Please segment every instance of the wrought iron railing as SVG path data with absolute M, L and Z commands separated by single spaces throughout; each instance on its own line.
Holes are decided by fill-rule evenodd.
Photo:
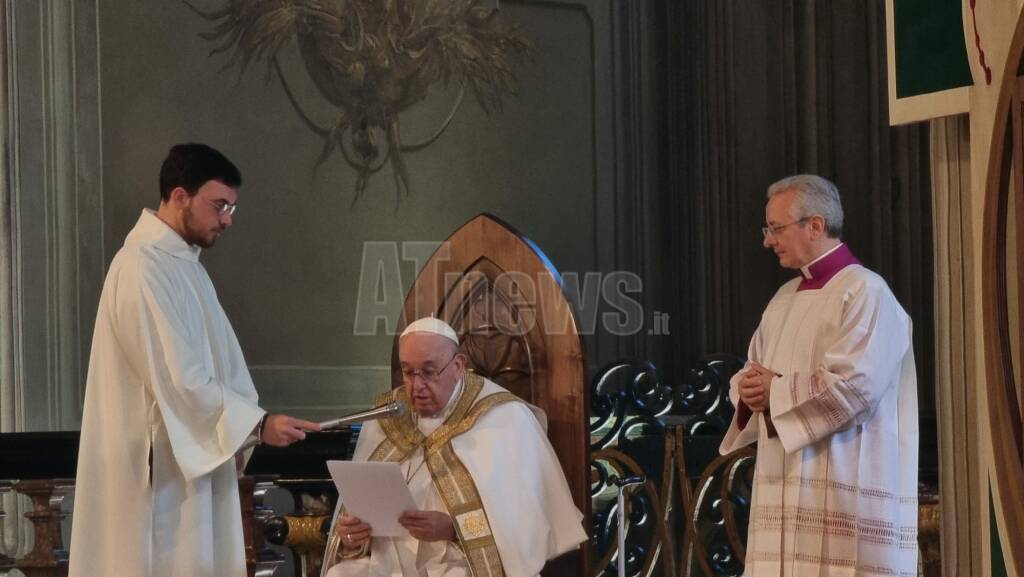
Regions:
M 610 476 L 646 475 L 645 483 L 629 493 L 626 503 L 626 573 L 632 577 L 700 575 L 741 575 L 752 478 L 753 451 L 749 449 L 719 457 L 717 447 L 730 422 L 734 410 L 728 398 L 728 379 L 744 365 L 741 358 L 719 354 L 701 359 L 680 383 L 665 383 L 651 361 L 623 360 L 608 364 L 598 371 L 591 383 L 591 458 L 593 513 L 592 526 L 593 577 L 615 576 L 618 558 L 616 489 L 609 481 Z

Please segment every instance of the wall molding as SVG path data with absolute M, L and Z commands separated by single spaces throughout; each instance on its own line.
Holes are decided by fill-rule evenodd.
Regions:
M 977 499 L 962 497 L 967 495 L 988 494 L 988 485 L 979 481 L 986 478 L 982 455 L 983 437 L 972 415 L 979 414 L 980 392 L 974 379 L 977 344 L 969 337 L 978 302 L 970 289 L 975 267 L 970 248 L 975 234 L 970 213 L 970 135 L 967 115 L 930 120 L 934 253 L 935 380 L 939 455 L 939 484 L 942 513 L 941 545 L 942 565 L 948 575 L 982 575 L 984 553 L 983 534 L 987 519 L 987 511 L 981 508 Z
M 100 151 L 98 84 L 98 49 L 95 1 L 44 0 L 35 4 L 6 0 L 5 43 L 8 49 L 7 108 L 9 123 L 7 131 L 8 164 L 12 213 L 14 337 L 14 385 L 22 399 L 20 428 L 27 430 L 75 429 L 79 427 L 90 338 L 104 272 L 102 246 L 93 239 L 102 239 L 102 191 L 98 179 Z
M 2 4 L 3 16 L 3 104 L 4 154 L 2 198 L 4 205 L 0 211 L 3 235 L 0 258 L 4 267 L 0 277 L 3 312 L 2 340 L 0 344 L 0 366 L 4 372 L 0 376 L 0 432 L 20 431 L 24 426 L 24 405 L 20 383 L 20 372 L 17 367 L 20 344 L 20 329 L 17 285 L 18 281 L 18 244 L 15 240 L 17 233 L 17 213 L 13 192 L 16 177 L 15 148 L 12 144 L 16 140 L 17 120 L 15 108 L 17 84 L 13 82 L 13 58 L 14 28 L 11 0 L 7 0 Z
M 319 366 L 253 365 L 248 368 L 260 396 L 260 406 L 269 411 L 283 413 L 312 420 L 325 420 L 373 407 L 374 396 L 391 388 L 391 366 Z

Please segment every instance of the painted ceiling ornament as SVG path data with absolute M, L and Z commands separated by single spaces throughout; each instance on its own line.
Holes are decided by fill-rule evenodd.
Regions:
M 496 8 L 482 6 L 480 0 L 225 0 L 219 9 L 204 11 L 183 0 L 190 8 L 216 25 L 200 36 L 217 44 L 210 55 L 231 52 L 226 68 L 237 65 L 242 72 L 254 61 L 265 61 L 269 74 L 276 72 L 293 107 L 308 127 L 325 141 L 316 165 L 324 163 L 336 147 L 357 174 L 353 204 L 360 198 L 370 177 L 389 163 L 393 172 L 398 200 L 409 192 L 409 174 L 402 154 L 418 151 L 437 140 L 449 125 L 463 99 L 467 86 L 487 115 L 502 108 L 502 96 L 515 93 L 515 67 L 532 58 L 534 48 L 517 27 L 504 22 Z M 321 95 L 339 111 L 334 127 L 321 127 L 303 111 L 282 72 L 277 55 L 294 38 L 307 71 Z M 431 87 L 439 83 L 447 87 L 452 80 L 459 82 L 459 94 L 438 129 L 423 142 L 405 143 L 401 137 L 399 114 L 426 98 Z

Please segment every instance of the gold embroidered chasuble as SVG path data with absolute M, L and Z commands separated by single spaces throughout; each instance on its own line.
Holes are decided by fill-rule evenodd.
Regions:
M 501 561 L 484 507 L 475 483 L 465 466 L 455 453 L 450 443 L 453 437 L 470 429 L 485 412 L 501 404 L 520 400 L 510 392 L 499 392 L 478 399 L 485 383 L 480 376 L 466 372 L 462 393 L 449 416 L 441 426 L 429 436 L 424 436 L 417 426 L 409 410 L 401 417 L 384 420 L 380 424 L 387 438 L 371 453 L 370 461 L 404 461 L 415 451 L 422 447 L 427 467 L 454 523 L 460 543 L 475 577 L 504 577 Z M 378 397 L 376 406 L 399 399 L 411 406 L 406 387 L 400 387 Z
M 538 575 L 546 560 L 578 546 L 586 538 L 579 510 L 574 506 L 567 483 L 537 415 L 522 400 L 489 380 L 467 372 L 435 429 L 416 421 L 412 414 L 368 423 L 361 433 L 354 460 L 399 462 L 405 465 L 413 494 L 421 510 L 445 510 L 453 519 L 458 543 L 420 542 L 412 538 L 373 537 L 367 556 L 342 560 L 339 539 L 332 527 L 322 575 L 349 577 L 420 576 L 532 577 Z M 409 401 L 404 386 L 377 397 L 378 404 L 397 399 Z M 343 513 L 342 502 L 334 520 Z

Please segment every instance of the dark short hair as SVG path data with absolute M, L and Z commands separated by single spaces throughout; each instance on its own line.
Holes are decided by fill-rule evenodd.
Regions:
M 159 181 L 161 201 L 169 201 L 172 189 L 181 186 L 193 197 L 207 181 L 214 180 L 232 188 L 239 188 L 242 180 L 238 168 L 220 152 L 208 145 L 196 143 L 175 144 L 170 150 L 161 167 Z

